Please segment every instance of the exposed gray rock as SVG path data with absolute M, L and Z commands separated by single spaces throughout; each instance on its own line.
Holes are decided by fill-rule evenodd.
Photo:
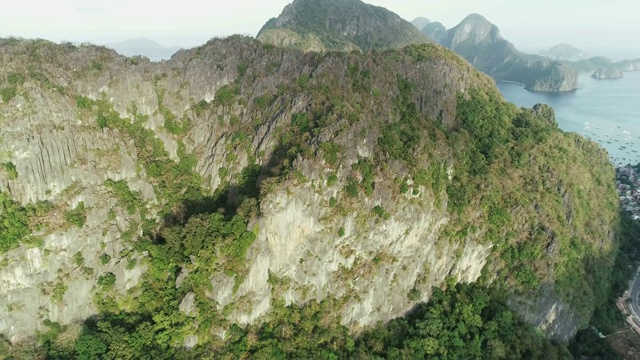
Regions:
M 195 295 L 193 292 L 189 292 L 182 300 L 179 306 L 179 310 L 187 315 L 195 315 L 197 309 L 195 305 Z
M 185 338 L 183 345 L 185 348 L 190 349 L 196 346 L 198 342 L 198 336 L 196 335 L 190 335 Z
M 580 320 L 578 315 L 570 306 L 559 299 L 552 286 L 546 284 L 541 287 L 535 298 L 528 297 L 512 297 L 508 303 L 513 308 L 523 316 L 524 320 L 543 330 L 551 339 L 565 342 L 570 340 L 574 333 L 576 328 L 586 324 L 580 324 Z

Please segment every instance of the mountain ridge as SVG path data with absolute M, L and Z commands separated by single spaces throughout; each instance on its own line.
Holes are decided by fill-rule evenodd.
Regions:
M 565 92 L 577 89 L 578 74 L 574 69 L 562 63 L 537 55 L 526 54 L 517 50 L 513 44 L 502 38 L 498 27 L 479 14 L 475 13 L 467 16 L 456 26 L 448 30 L 438 23 L 429 24 L 422 30 L 425 35 L 432 36 L 433 40 L 461 55 L 480 70 L 488 74 L 497 80 L 512 81 L 523 84 L 529 90 L 545 92 Z
M 164 351 L 216 344 L 238 324 L 250 328 L 285 305 L 318 304 L 326 299 L 342 325 L 355 332 L 401 315 L 430 298 L 434 288 L 469 282 L 504 286 L 531 321 L 553 339 L 566 340 L 585 326 L 600 298 L 616 246 L 614 239 L 617 197 L 607 156 L 596 144 L 559 130 L 549 106 L 520 109 L 504 101 L 492 80 L 451 51 L 434 44 L 411 45 L 401 49 L 354 52 L 309 53 L 266 45 L 254 39 L 235 36 L 176 53 L 169 61 L 154 63 L 123 57 L 104 47 L 61 45 L 40 41 L 0 40 L 0 73 L 2 96 L 0 119 L 5 130 L 0 152 L 0 189 L 13 210 L 25 216 L 32 232 L 23 236 L 24 222 L 20 216 L 19 238 L 8 245 L 0 271 L 0 307 L 9 309 L 0 331 L 18 343 L 51 321 L 65 327 L 83 319 L 127 312 L 130 319 L 146 319 L 141 329 L 153 328 L 153 340 L 168 339 Z

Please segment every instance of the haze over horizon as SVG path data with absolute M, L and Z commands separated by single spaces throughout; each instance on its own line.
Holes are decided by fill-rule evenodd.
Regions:
M 194 0 L 184 0 L 167 7 L 150 0 L 127 2 L 120 0 L 91 1 L 85 0 L 64 0 L 57 2 L 38 0 L 6 3 L 0 16 L 0 37 L 44 38 L 53 41 L 89 42 L 102 44 L 143 37 L 149 38 L 166 46 L 176 45 L 187 48 L 199 45 L 214 37 L 241 34 L 254 36 L 269 18 L 276 17 L 291 0 L 273 0 L 263 1 L 239 0 L 222 5 L 218 3 L 204 3 Z M 566 0 L 561 3 L 548 0 L 525 0 L 516 2 L 504 0 L 483 0 L 472 2 L 461 0 L 434 0 L 417 3 L 413 0 L 367 0 L 370 4 L 385 7 L 409 21 L 422 16 L 451 28 L 471 13 L 479 13 L 500 28 L 502 36 L 524 51 L 534 53 L 560 43 L 568 43 L 583 50 L 590 56 L 601 55 L 616 59 L 640 57 L 640 47 L 635 40 L 640 36 L 640 29 L 634 12 L 624 10 L 634 8 L 636 4 L 629 0 L 611 0 L 604 8 L 599 0 Z

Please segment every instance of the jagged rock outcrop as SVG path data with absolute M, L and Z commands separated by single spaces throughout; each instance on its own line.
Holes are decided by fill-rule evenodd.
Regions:
M 559 62 L 541 56 L 525 54 L 517 50 L 513 44 L 501 37 L 498 27 L 479 14 L 470 14 L 455 27 L 445 31 L 445 27 L 438 23 L 432 23 L 423 28 L 422 32 L 440 44 L 449 48 L 462 56 L 478 69 L 498 80 L 518 82 L 526 86 L 529 90 L 545 92 L 563 92 L 577 89 L 578 81 L 577 73 L 572 67 L 566 66 Z
M 617 68 L 600 68 L 594 72 L 591 76 L 592 78 L 601 80 L 602 79 L 614 79 L 621 78 L 624 76 L 622 70 L 621 70 Z
M 337 50 L 346 51 L 357 50 L 366 51 L 371 49 L 398 48 L 411 44 L 431 42 L 428 38 L 424 36 L 410 23 L 387 9 L 367 4 L 359 0 L 295 0 L 284 8 L 279 17 L 270 19 L 258 33 L 257 38 L 263 42 L 281 46 L 300 48 L 306 51 L 314 51 Z
M 214 316 L 222 322 L 202 330 L 194 319 L 179 329 L 186 347 L 225 332 L 230 323 L 257 323 L 278 302 L 297 304 L 339 297 L 341 322 L 354 330 L 404 314 L 418 302 L 428 300 L 432 286 L 443 286 L 448 281 L 500 283 L 525 298 L 543 286 L 562 285 L 564 293 L 548 291 L 534 316 L 551 337 L 565 340 L 584 324 L 594 303 L 575 305 L 573 282 L 581 286 L 583 296 L 600 283 L 579 265 L 590 253 L 544 253 L 547 244 L 579 240 L 599 250 L 604 260 L 596 265 L 606 270 L 614 244 L 609 239 L 617 199 L 606 154 L 594 144 L 557 130 L 550 108 L 542 106 L 527 112 L 503 101 L 493 82 L 450 51 L 433 43 L 386 51 L 320 54 L 270 46 L 253 39 L 236 36 L 212 41 L 196 49 L 179 51 L 168 62 L 154 63 L 127 58 L 101 47 L 58 45 L 42 41 L 0 40 L 1 89 L 0 124 L 3 129 L 0 163 L 16 165 L 0 172 L 0 190 L 24 206 L 48 200 L 32 221 L 33 235 L 43 241 L 24 240 L 6 253 L 0 269 L 0 309 L 8 309 L 0 319 L 0 332 L 16 342 L 43 328 L 45 319 L 67 324 L 83 320 L 107 306 L 134 311 L 139 298 L 158 288 L 144 286 L 156 276 L 181 296 L 172 306 L 186 317 Z M 164 259 L 181 226 L 231 215 L 228 210 L 246 217 L 247 223 L 227 219 L 232 235 L 242 234 L 246 250 L 225 243 L 229 237 L 211 235 L 211 244 L 180 244 L 174 258 Z M 570 283 L 563 277 L 569 263 L 579 276 Z M 569 317 L 576 320 L 574 326 L 558 327 Z M 194 226 L 193 238 L 208 226 Z M 80 222 L 74 209 L 84 209 Z M 600 213 L 596 221 L 584 214 Z M 534 257 L 524 264 L 521 257 Z

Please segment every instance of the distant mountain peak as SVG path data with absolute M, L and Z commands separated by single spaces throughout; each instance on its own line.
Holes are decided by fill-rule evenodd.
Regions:
M 472 13 L 465 17 L 458 25 L 448 30 L 441 23 L 433 22 L 422 28 L 422 33 L 440 44 L 453 50 L 466 59 L 478 69 L 492 76 L 496 79 L 514 81 L 524 84 L 529 89 L 539 91 L 548 91 L 553 92 L 574 90 L 577 86 L 577 72 L 573 69 L 560 63 L 541 56 L 524 54 L 517 50 L 513 44 L 501 37 L 499 28 L 480 14 Z
M 582 50 L 578 49 L 571 45 L 564 43 L 553 46 L 547 50 L 540 51 L 540 55 L 546 56 L 558 60 L 575 60 L 585 58 L 586 54 Z
M 358 49 L 364 51 L 376 48 L 396 48 L 415 43 L 425 43 L 431 41 L 410 23 L 394 13 L 382 7 L 367 4 L 359 0 L 295 0 L 290 4 L 285 6 L 281 14 L 276 18 L 270 19 L 262 28 L 257 36 L 259 40 L 279 46 L 297 47 L 306 50 L 351 50 Z
M 476 13 L 472 13 L 463 19 L 457 26 L 452 29 L 453 34 L 450 46 L 452 49 L 461 43 L 469 41 L 473 44 L 477 44 L 484 41 L 493 42 L 497 40 L 502 40 L 498 27 L 490 22 L 483 16 Z
M 144 37 L 139 37 L 141 38 L 129 39 L 118 42 L 107 44 L 105 46 L 114 50 L 120 54 L 126 56 L 145 56 L 152 60 L 156 61 L 170 58 L 170 57 L 181 48 L 178 46 L 167 47 L 151 39 Z
M 485 22 L 490 23 L 485 17 L 477 13 L 471 13 L 464 18 L 461 23 L 470 22 Z
M 422 31 L 422 29 L 426 26 L 432 22 L 427 18 L 425 17 L 418 17 L 411 21 L 411 22 L 418 30 Z

